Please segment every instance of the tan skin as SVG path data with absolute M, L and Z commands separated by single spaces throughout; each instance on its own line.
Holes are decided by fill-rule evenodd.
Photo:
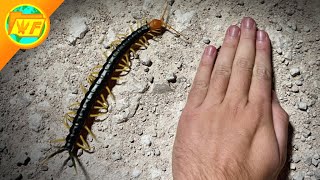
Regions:
M 181 115 L 174 144 L 172 162 L 174 180 L 204 179 L 229 180 L 238 179 L 267 180 L 276 179 L 286 160 L 288 121 L 288 115 L 280 105 L 272 88 L 272 72 L 270 39 L 265 31 L 257 31 L 255 21 L 250 18 L 243 18 L 240 28 L 234 25 L 228 28 L 224 41 L 218 56 L 215 47 L 211 46 L 206 47 L 199 66 L 185 107 Z

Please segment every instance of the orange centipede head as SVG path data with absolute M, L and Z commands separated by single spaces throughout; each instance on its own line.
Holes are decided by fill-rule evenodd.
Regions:
M 160 29 L 163 27 L 163 20 L 155 19 L 152 20 L 152 21 L 148 23 L 151 30 L 155 30 Z

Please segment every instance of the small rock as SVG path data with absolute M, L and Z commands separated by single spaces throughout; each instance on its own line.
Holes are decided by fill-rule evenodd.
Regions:
M 314 170 L 314 175 L 317 180 L 319 180 L 320 178 L 320 170 L 319 169 L 315 171 Z
M 35 114 L 31 114 L 28 119 L 29 127 L 32 130 L 36 132 L 37 132 L 41 131 L 44 127 L 42 125 L 42 116 L 40 114 L 34 113 Z
M 291 88 L 292 86 L 292 82 L 289 81 L 285 83 L 286 87 Z
M 160 154 L 161 154 L 159 149 L 155 149 L 155 153 L 154 151 L 155 156 L 160 156 Z
M 164 84 L 154 84 L 152 92 L 155 94 L 161 94 L 169 92 L 172 92 L 173 91 L 167 83 L 162 83 Z
M 320 158 L 319 154 L 316 153 L 313 157 L 314 159 L 319 160 Z
M 291 171 L 292 170 L 296 170 L 296 167 L 294 163 L 291 163 L 290 166 Z
M 69 167 L 73 167 L 74 165 L 72 160 L 70 159 L 67 163 L 68 168 Z
M 171 6 L 174 4 L 175 0 L 168 0 L 168 4 Z
M 300 172 L 296 173 L 293 177 L 293 180 L 304 180 L 304 174 Z
M 217 13 L 216 11 L 215 17 L 220 18 L 222 17 L 222 15 L 220 11 L 218 11 Z
M 152 146 L 150 145 L 152 144 L 150 136 L 147 135 L 143 135 L 141 138 L 141 144 L 148 146 Z
M 49 169 L 47 165 L 42 165 L 40 168 L 41 171 L 48 171 L 48 169 Z
M 279 55 L 282 55 L 282 50 L 279 48 L 277 48 L 276 51 Z
M 115 161 L 121 160 L 122 158 L 121 154 L 118 152 L 113 152 L 111 158 Z
M 169 73 L 168 75 L 167 73 L 166 79 L 168 82 L 175 83 L 177 78 L 177 76 L 173 73 Z
M 299 92 L 299 88 L 295 85 L 293 87 L 292 85 L 291 92 L 298 93 Z
M 308 109 L 307 104 L 304 102 L 299 102 L 298 105 L 298 109 L 305 111 Z
M 2 142 L 0 144 L 0 152 L 2 152 L 6 149 L 6 145 Z
M 152 61 L 149 59 L 145 60 L 144 59 L 141 63 L 146 66 L 149 67 L 152 65 Z
M 244 2 L 241 0 L 237 3 L 239 6 L 244 6 Z
M 301 157 L 296 154 L 293 154 L 292 158 L 292 162 L 297 163 L 301 161 Z
M 298 81 L 295 81 L 295 84 L 298 86 L 302 86 L 303 84 L 304 83 L 300 80 L 296 80 Z
M 150 171 L 151 179 L 155 179 L 161 176 L 162 172 L 160 169 L 151 169 Z
M 308 26 L 304 26 L 303 29 L 303 31 L 308 32 L 310 32 L 310 28 Z
M 69 30 L 69 34 L 70 34 L 68 38 L 67 39 L 71 45 L 74 45 L 76 40 L 78 39 L 82 39 L 88 31 L 88 28 L 86 24 L 86 20 L 85 18 L 74 16 L 70 21 L 69 26 L 68 24 Z
M 306 159 L 305 157 L 304 163 L 309 166 L 312 164 L 312 158 L 311 157 L 307 157 Z
M 277 31 L 282 31 L 282 27 L 279 25 L 277 25 L 276 28 Z
M 150 69 L 147 67 L 144 69 L 144 72 L 149 72 Z
M 294 76 L 300 75 L 300 69 L 298 68 L 291 68 L 290 71 L 291 76 L 296 77 Z
M 13 179 L 15 180 L 22 180 L 23 178 L 22 174 L 20 174 L 15 178 Z
M 312 163 L 316 168 L 318 166 L 319 162 L 319 160 L 313 159 L 312 158 Z
M 132 172 L 132 177 L 135 178 L 139 177 L 142 172 L 142 171 L 138 169 L 134 169 Z
M 210 40 L 206 38 L 204 40 L 203 38 L 203 43 L 208 44 L 210 44 Z

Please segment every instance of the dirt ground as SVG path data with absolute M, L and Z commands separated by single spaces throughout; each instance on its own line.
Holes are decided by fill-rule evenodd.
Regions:
M 272 39 L 275 87 L 281 103 L 290 116 L 291 135 L 287 168 L 287 179 L 308 180 L 320 180 L 320 105 L 319 101 L 320 83 L 320 20 L 320 0 L 260 0 L 256 1 L 244 0 L 176 0 L 172 5 L 168 22 L 190 39 L 191 44 L 169 32 L 165 32 L 157 41 L 149 40 L 151 46 L 138 52 L 138 58 L 132 60 L 132 70 L 111 90 L 117 99 L 108 98 L 109 112 L 98 117 L 104 122 L 93 123 L 92 130 L 96 135 L 98 142 L 88 135 L 89 144 L 94 148 L 94 153 L 79 152 L 81 161 L 92 179 L 171 179 L 171 152 L 178 120 L 185 103 L 202 52 L 208 41 L 217 47 L 221 45 L 226 28 L 232 24 L 238 24 L 245 15 L 255 18 L 259 28 L 267 31 Z M 1 114 L 0 135 L 0 179 L 85 179 L 79 167 L 77 176 L 70 160 L 60 174 L 59 172 L 64 160 L 68 157 L 67 153 L 60 154 L 51 159 L 45 164 L 40 164 L 41 160 L 57 149 L 50 141 L 56 139 L 65 137 L 69 131 L 61 123 L 69 105 L 84 98 L 79 86 L 83 84 L 88 87 L 86 80 L 92 68 L 105 62 L 101 52 L 106 50 L 109 43 L 114 40 L 116 34 L 128 32 L 130 23 L 135 25 L 142 17 L 159 18 L 163 9 L 164 1 L 148 0 L 117 1 L 113 0 L 67 0 L 51 17 L 51 30 L 47 39 L 41 46 L 24 52 L 20 50 L 0 73 L 0 110 Z

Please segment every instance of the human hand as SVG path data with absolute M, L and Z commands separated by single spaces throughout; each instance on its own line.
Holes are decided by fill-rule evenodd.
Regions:
M 208 46 L 203 55 L 186 105 L 183 111 L 178 125 L 176 137 L 173 149 L 173 179 L 254 179 L 276 179 L 286 160 L 288 121 L 288 115 L 281 107 L 272 88 L 272 72 L 270 39 L 265 31 L 256 31 L 256 22 L 250 18 L 243 18 L 240 28 L 233 25 L 228 28 L 221 50 L 216 58 L 217 50 L 212 46 Z

